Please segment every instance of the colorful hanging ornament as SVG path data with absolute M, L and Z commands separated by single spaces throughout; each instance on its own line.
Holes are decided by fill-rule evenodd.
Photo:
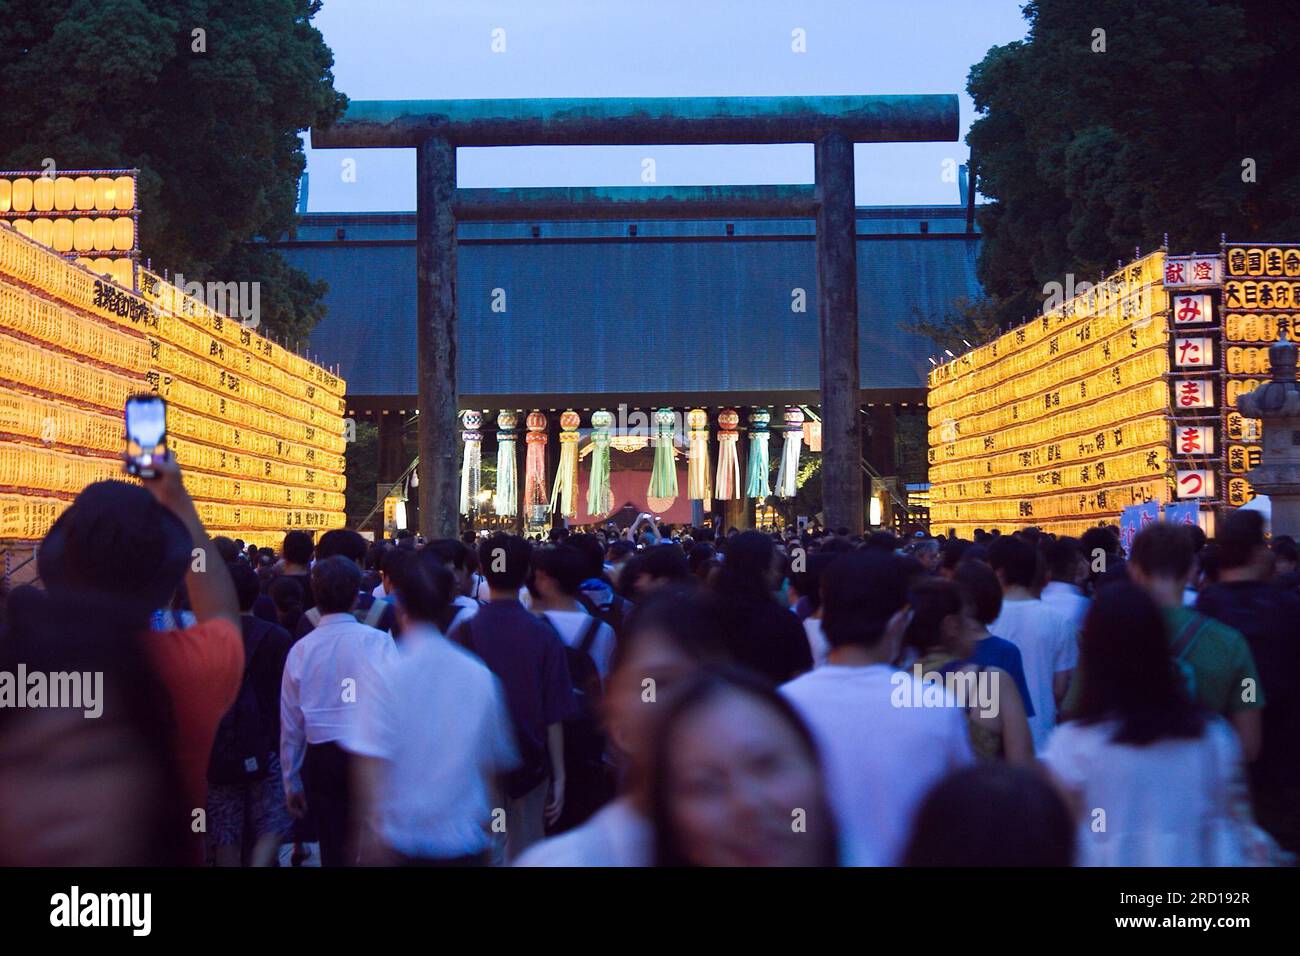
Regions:
M 767 408 L 755 408 L 749 416 L 750 432 L 750 450 L 746 496 L 750 498 L 765 498 L 771 495 L 769 480 L 770 467 L 769 458 L 769 433 L 770 413 Z
M 512 516 L 517 512 L 516 444 L 517 414 L 512 410 L 501 410 L 497 417 L 497 460 L 496 489 L 494 505 L 497 515 Z
M 594 517 L 601 517 L 612 511 L 613 505 L 610 481 L 610 463 L 611 429 L 615 418 L 608 410 L 600 409 L 591 414 L 592 433 L 591 460 L 587 508 L 589 514 Z
M 576 411 L 567 410 L 560 416 L 560 460 L 550 502 L 550 512 L 569 518 L 576 518 L 577 514 L 576 494 L 578 481 L 578 452 L 580 417 Z
M 737 430 L 740 418 L 737 410 L 728 408 L 718 414 L 719 434 L 719 454 L 716 478 L 716 497 L 720 500 L 733 500 L 740 497 L 740 469 L 737 448 L 740 435 Z
M 784 413 L 784 441 L 781 460 L 776 483 L 775 496 L 783 498 L 791 498 L 795 496 L 797 488 L 797 480 L 803 435 L 804 414 L 798 406 L 786 406 Z
M 669 408 L 661 408 L 654 413 L 655 429 L 654 442 L 654 457 L 651 478 L 648 491 L 648 502 L 654 510 L 662 511 L 667 509 L 677 497 L 678 489 L 674 451 L 673 433 L 675 424 L 675 412 Z
M 481 480 L 482 413 L 477 410 L 467 410 L 460 414 L 464 428 L 462 435 L 464 445 L 460 492 L 460 513 L 468 517 L 477 506 Z
M 526 418 L 526 463 L 524 505 L 529 520 L 536 525 L 545 521 L 547 511 L 546 470 L 547 418 L 540 410 L 532 410 Z
M 689 428 L 688 463 L 688 497 L 692 500 L 702 501 L 706 511 L 711 509 L 712 504 L 710 467 L 708 442 L 709 438 L 707 412 L 703 409 L 697 408 L 690 411 L 687 418 Z

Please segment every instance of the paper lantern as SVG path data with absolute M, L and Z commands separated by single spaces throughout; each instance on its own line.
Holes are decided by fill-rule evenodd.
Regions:
M 498 515 L 513 516 L 517 513 L 517 484 L 515 456 L 516 452 L 516 430 L 518 422 L 517 414 L 513 410 L 503 409 L 497 414 L 497 431 L 497 483 L 494 499 L 494 507 Z
M 90 210 L 95 208 L 95 182 L 90 176 L 81 176 L 74 179 L 75 201 L 75 207 L 79 210 Z
M 74 220 L 74 249 L 80 252 L 91 251 L 94 247 L 94 219 L 82 217 Z
M 95 208 L 100 211 L 109 211 L 114 209 L 116 201 L 114 179 L 106 177 L 95 178 L 94 186 L 95 190 Z
M 32 208 L 37 211 L 51 211 L 54 207 L 54 182 L 51 178 L 42 176 L 35 179 L 32 184 Z
M 591 414 L 592 435 L 591 459 L 587 508 L 589 514 L 594 517 L 600 517 L 609 513 L 613 507 L 610 479 L 610 458 L 611 436 L 610 432 L 615 420 L 613 415 L 608 410 L 600 409 Z
M 130 251 L 134 246 L 134 221 L 129 217 L 123 216 L 112 220 L 113 226 L 113 248 L 120 251 Z
M 33 200 L 33 183 L 31 179 L 24 177 L 13 179 L 12 188 L 12 210 L 18 212 L 31 212 Z
M 803 424 L 804 440 L 811 452 L 822 452 L 822 421 L 810 418 Z
M 70 252 L 73 248 L 73 234 L 74 230 L 72 221 L 65 218 L 60 218 L 53 221 L 52 247 L 61 252 Z
M 12 224 L 15 231 L 21 235 L 30 238 L 32 234 L 32 228 L 31 221 L 26 219 L 16 219 Z
M 12 205 L 12 183 L 9 179 L 0 178 L 0 212 L 7 212 L 11 211 Z
M 48 246 L 53 246 L 53 223 L 50 219 L 44 218 L 39 218 L 32 221 L 32 238 L 36 241 Z
M 68 211 L 75 208 L 75 186 L 72 177 L 60 176 L 54 180 L 54 209 L 61 211 Z
M 135 181 L 133 176 L 124 175 L 116 178 L 115 182 L 115 207 L 119 210 L 132 210 L 135 205 Z

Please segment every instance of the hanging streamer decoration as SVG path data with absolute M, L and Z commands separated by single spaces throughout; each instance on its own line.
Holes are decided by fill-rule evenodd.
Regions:
M 688 497 L 692 500 L 702 501 L 706 511 L 710 509 L 712 504 L 710 467 L 708 442 L 709 438 L 707 412 L 703 409 L 697 407 L 688 413 L 689 438 L 688 453 Z
M 797 488 L 797 480 L 803 435 L 804 414 L 798 406 L 786 406 L 784 413 L 784 441 L 781 460 L 778 471 L 775 493 L 776 497 L 791 498 L 795 496 Z
M 461 416 L 464 427 L 462 437 L 464 446 L 460 493 L 460 513 L 468 517 L 477 506 L 481 482 L 482 413 L 476 410 L 465 410 Z
M 545 414 L 538 410 L 532 410 L 526 418 L 526 463 L 524 504 L 528 520 L 535 524 L 540 524 L 545 521 L 547 510 L 546 468 L 547 420 Z
M 497 417 L 497 465 L 496 480 L 497 484 L 494 503 L 496 514 L 506 516 L 514 516 L 517 511 L 516 440 L 517 414 L 511 410 L 501 410 Z
M 750 415 L 750 451 L 746 497 L 753 498 L 765 498 L 771 495 L 769 480 L 770 465 L 769 460 L 769 433 L 770 413 L 767 408 L 755 408 Z
M 740 418 L 737 410 L 728 408 L 718 414 L 719 434 L 719 455 L 716 479 L 716 497 L 720 500 L 732 500 L 740 498 L 740 469 L 737 448 L 740 435 L 737 430 Z
M 614 422 L 614 416 L 608 410 L 600 409 L 591 414 L 592 431 L 591 462 L 587 507 L 588 513 L 594 517 L 601 517 L 612 511 L 613 505 L 610 481 L 610 454 L 611 428 Z
M 673 433 L 675 422 L 675 412 L 669 408 L 661 408 L 655 412 L 654 459 L 648 493 L 648 497 L 664 504 L 665 509 L 678 496 L 678 489 L 673 440 Z
M 569 518 L 577 518 L 578 452 L 580 417 L 576 411 L 566 410 L 560 417 L 561 432 L 559 439 L 561 444 L 559 464 L 550 502 L 551 512 Z

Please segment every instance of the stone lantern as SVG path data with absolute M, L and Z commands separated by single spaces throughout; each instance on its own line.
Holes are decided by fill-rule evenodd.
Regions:
M 1269 496 L 1272 510 L 1271 531 L 1274 536 L 1285 534 L 1300 537 L 1300 388 L 1296 381 L 1297 349 L 1283 324 L 1282 339 L 1270 347 L 1269 357 L 1272 380 L 1237 398 L 1237 407 L 1242 416 L 1261 420 L 1263 446 L 1260 464 L 1247 473 L 1255 492 Z

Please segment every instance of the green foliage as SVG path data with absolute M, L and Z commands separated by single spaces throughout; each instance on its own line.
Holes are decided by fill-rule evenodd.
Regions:
M 233 282 L 262 281 L 263 331 L 298 343 L 320 316 L 323 287 L 286 266 L 275 252 L 244 248 L 251 239 L 278 236 L 294 223 L 297 183 L 305 165 L 299 131 L 331 122 L 342 114 L 347 99 L 333 89 L 332 54 L 310 20 L 320 8 L 319 0 L 79 0 L 56 4 L 37 0 L 0 0 L 0 167 L 41 169 L 47 157 L 59 168 L 140 168 L 141 248 L 159 271 L 183 272 L 187 280 Z
M 1027 40 L 993 48 L 969 73 L 968 89 L 980 114 L 968 136 L 982 194 L 992 201 L 977 211 L 984 238 L 977 273 L 1004 327 L 1038 312 L 1047 282 L 1063 282 L 1067 272 L 1090 282 L 1141 250 L 1157 249 L 1167 232 L 1172 252 L 1217 250 L 1221 232 L 1238 241 L 1300 238 L 1300 128 L 1292 121 L 1300 104 L 1300 5 L 1272 0 L 1030 0 L 1023 9 L 1030 26 Z M 1243 181 L 1243 160 L 1254 160 L 1256 182 Z M 1105 52 L 1094 52 L 1098 30 L 1104 30 Z

